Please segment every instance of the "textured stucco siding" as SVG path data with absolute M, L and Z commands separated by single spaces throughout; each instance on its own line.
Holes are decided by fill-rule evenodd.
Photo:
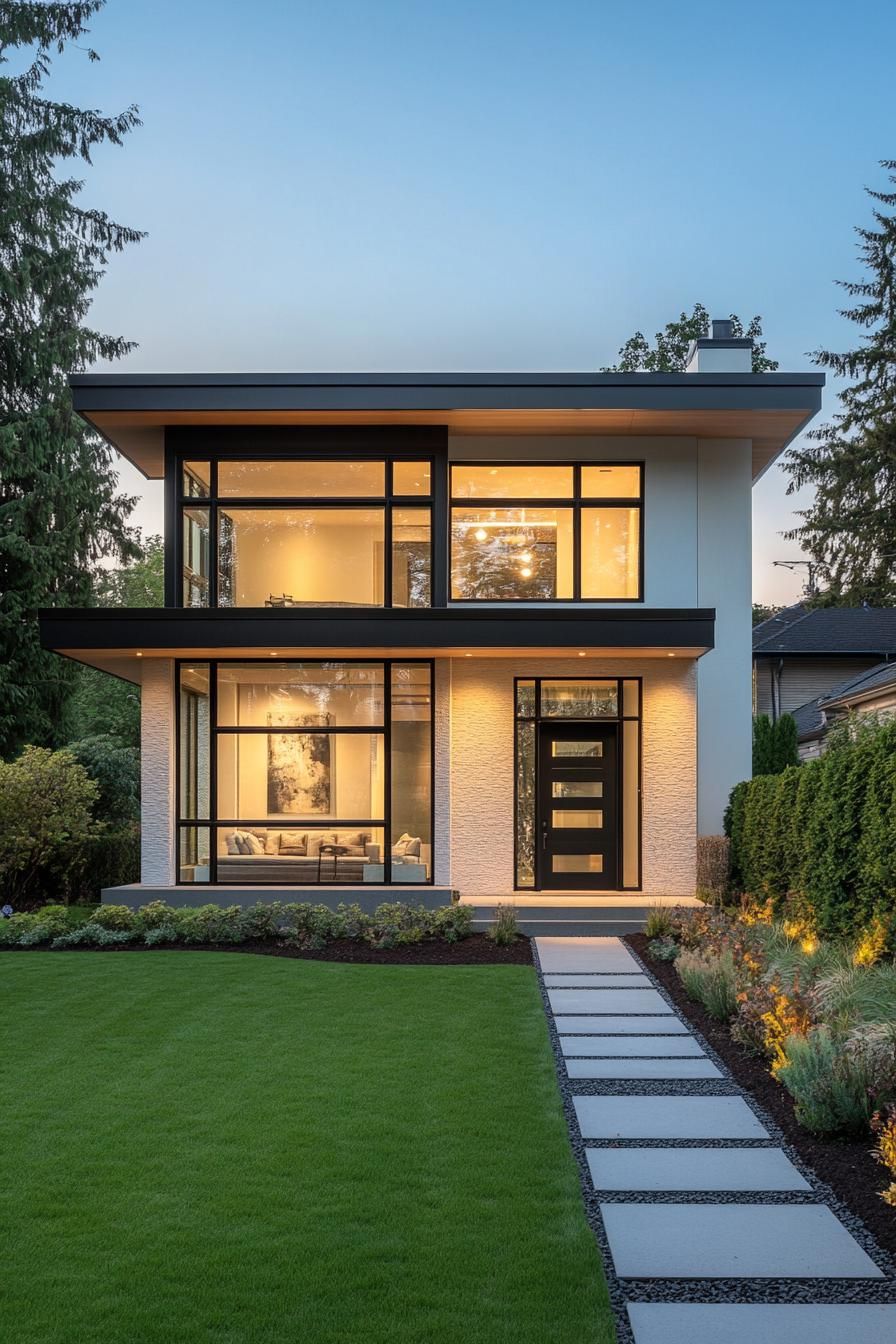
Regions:
M 175 707 L 174 664 L 172 659 L 148 659 L 144 661 L 141 700 L 141 732 L 142 842 L 141 879 L 143 883 L 170 885 L 175 879 Z
M 647 660 L 552 659 L 530 660 L 459 658 L 451 661 L 450 883 L 464 895 L 499 895 L 513 893 L 514 818 L 513 813 L 514 719 L 513 692 L 514 676 L 643 676 L 642 763 L 642 889 L 651 894 L 694 895 L 696 853 L 696 671 L 692 660 L 651 659 Z

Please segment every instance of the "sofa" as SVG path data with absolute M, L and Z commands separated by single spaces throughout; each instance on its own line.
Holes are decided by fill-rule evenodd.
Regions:
M 343 884 L 362 883 L 382 865 L 381 844 L 375 842 L 370 831 L 346 830 L 327 831 L 248 827 L 240 827 L 220 832 L 217 872 L 219 882 L 303 885 L 332 882 Z M 428 848 L 418 837 L 402 834 L 392 847 L 393 864 L 419 865 Z M 337 854 L 321 854 L 321 846 L 337 845 L 344 852 Z

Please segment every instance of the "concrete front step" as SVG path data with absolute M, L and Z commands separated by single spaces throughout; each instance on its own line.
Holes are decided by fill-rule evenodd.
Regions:
M 579 936 L 618 937 L 641 930 L 650 911 L 659 904 L 693 906 L 701 904 L 692 898 L 651 897 L 639 894 L 552 900 L 523 896 L 485 899 L 467 898 L 464 902 L 474 906 L 474 928 L 485 931 L 494 921 L 497 905 L 513 906 L 520 930 L 531 936 L 572 935 Z

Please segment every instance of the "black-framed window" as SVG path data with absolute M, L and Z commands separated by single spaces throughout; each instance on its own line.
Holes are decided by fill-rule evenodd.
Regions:
M 433 663 L 426 660 L 240 660 L 178 662 L 177 859 L 179 882 L 278 885 L 432 883 L 433 789 Z
M 361 437 L 357 447 L 340 440 L 311 451 L 285 451 L 273 440 L 270 449 L 201 452 L 201 442 L 174 453 L 170 473 L 179 516 L 172 567 L 177 580 L 168 587 L 174 605 L 197 607 L 429 607 L 439 600 L 439 580 L 434 578 L 433 496 L 439 494 L 440 458 L 425 445 L 399 453 L 367 446 Z
M 643 463 L 562 463 L 452 462 L 450 469 L 450 594 L 452 601 L 569 601 L 610 602 L 643 600 Z
M 537 802 L 539 767 L 539 724 L 546 722 L 618 724 L 617 774 L 619 871 L 622 889 L 638 890 L 641 886 L 641 750 L 642 678 L 540 676 L 514 678 L 514 881 L 516 890 L 533 890 L 536 886 Z

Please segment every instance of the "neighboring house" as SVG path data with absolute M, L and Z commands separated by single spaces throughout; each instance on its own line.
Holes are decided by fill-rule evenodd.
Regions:
M 896 657 L 896 608 L 809 608 L 797 603 L 756 625 L 753 630 L 754 714 L 768 714 L 774 722 L 782 713 L 791 713 L 829 693 L 833 688 L 874 667 L 882 660 Z
M 793 716 L 797 724 L 798 746 L 801 761 L 811 759 L 823 754 L 830 729 L 850 714 L 861 716 L 873 715 L 882 719 L 892 717 L 896 711 L 896 660 L 878 664 L 866 671 L 836 686 L 830 691 L 794 711 Z
M 712 337 L 697 342 L 683 374 L 83 375 L 72 379 L 75 408 L 148 477 L 166 479 L 166 609 L 43 611 L 40 626 L 45 647 L 143 686 L 143 895 L 182 899 L 202 883 L 220 900 L 267 888 L 309 893 L 336 884 L 330 899 L 379 895 L 384 887 L 439 903 L 452 889 L 466 896 L 511 896 L 514 891 L 693 894 L 697 832 L 718 833 L 729 789 L 751 771 L 751 484 L 820 408 L 822 374 L 752 374 L 750 344 L 717 323 Z

